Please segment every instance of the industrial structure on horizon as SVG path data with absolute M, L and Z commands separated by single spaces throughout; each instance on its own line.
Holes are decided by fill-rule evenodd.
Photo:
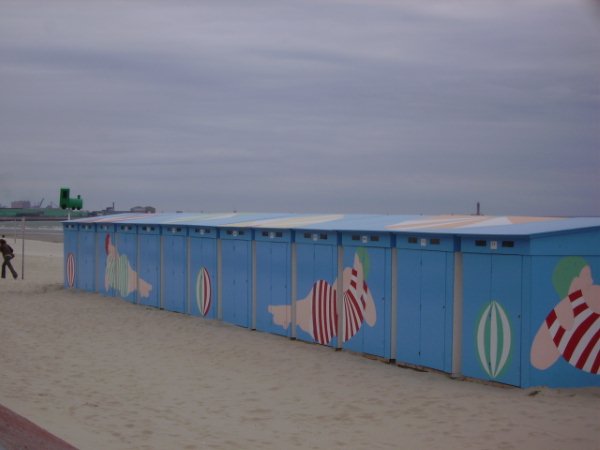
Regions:
M 45 198 L 42 198 L 40 202 L 34 203 L 29 200 L 19 200 L 11 201 L 9 207 L 0 204 L 0 220 L 12 220 L 25 217 L 28 220 L 65 220 L 68 214 L 61 208 L 53 202 L 50 202 L 44 206 Z M 77 210 L 71 211 L 71 218 L 79 218 L 91 216 L 99 216 L 130 212 L 133 213 L 156 213 L 156 208 L 152 206 L 135 206 L 127 210 L 120 211 L 115 209 L 115 204 L 113 201 L 112 205 L 100 210 L 89 211 L 83 210 Z

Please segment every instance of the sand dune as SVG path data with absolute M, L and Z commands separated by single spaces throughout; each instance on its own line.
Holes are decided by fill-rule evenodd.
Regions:
M 351 354 L 189 316 L 133 305 L 119 299 L 62 288 L 62 244 L 27 240 L 25 280 L 0 279 L 0 402 L 80 449 L 310 449 L 333 448 L 356 449 L 418 448 L 441 449 L 600 449 L 600 389 L 519 389 L 451 379 L 443 374 L 414 371 Z M 15 266 L 20 273 L 21 260 L 17 257 Z

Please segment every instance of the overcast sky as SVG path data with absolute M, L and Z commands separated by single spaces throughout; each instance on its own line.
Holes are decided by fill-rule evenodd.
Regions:
M 569 0 L 439 0 L 342 0 L 52 1 L 0 0 L 0 204 L 10 205 L 11 200 L 56 201 L 62 185 L 83 196 L 85 209 L 101 209 L 114 202 L 121 211 L 137 205 L 153 205 L 160 211 L 225 211 L 374 213 L 473 213 L 478 200 L 484 213 L 527 215 L 600 215 L 600 8 L 597 1 Z

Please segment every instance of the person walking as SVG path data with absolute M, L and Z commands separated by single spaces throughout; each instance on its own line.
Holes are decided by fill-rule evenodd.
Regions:
M 3 262 L 1 272 L 1 278 L 5 278 L 6 267 L 8 267 L 12 274 L 14 279 L 17 279 L 18 275 L 12 265 L 10 261 L 14 258 L 14 254 L 13 250 L 10 246 L 5 239 L 0 239 L 0 252 L 3 258 Z

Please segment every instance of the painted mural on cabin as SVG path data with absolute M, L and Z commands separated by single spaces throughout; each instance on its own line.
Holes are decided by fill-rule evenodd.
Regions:
M 113 244 L 109 233 L 105 238 L 105 249 L 107 256 L 105 270 L 105 291 L 114 288 L 123 298 L 138 290 L 141 297 L 149 297 L 152 285 L 138 276 L 137 272 L 132 268 L 127 255 L 119 253 L 117 246 Z
M 494 379 L 500 376 L 510 360 L 512 345 L 512 334 L 510 320 L 503 306 L 498 301 L 491 301 L 484 309 L 480 315 L 479 321 L 476 330 L 476 341 L 479 360 L 484 370 L 490 378 Z
M 555 268 L 552 279 L 552 283 L 560 301 L 553 308 L 539 327 L 531 348 L 530 357 L 531 365 L 540 370 L 546 370 L 553 366 L 561 356 L 570 365 L 581 371 L 597 375 L 600 373 L 600 285 L 594 283 L 591 269 L 586 260 L 580 257 L 568 257 L 560 260 Z
M 209 313 L 212 303 L 212 285 L 210 276 L 208 270 L 204 267 L 200 267 L 196 279 L 195 294 L 197 307 L 203 317 Z
M 347 341 L 357 334 L 365 322 L 372 327 L 376 324 L 377 314 L 374 301 L 366 280 L 369 266 L 367 250 L 363 249 L 358 249 L 354 256 L 353 266 L 344 268 L 342 284 L 343 288 L 343 301 L 342 305 L 343 323 L 343 342 Z M 317 280 L 305 297 L 296 301 L 296 320 L 298 326 L 312 337 L 315 342 L 326 345 L 330 343 L 338 334 L 337 288 L 337 279 L 331 284 L 324 280 Z M 273 323 L 287 329 L 291 322 L 291 305 L 269 305 L 268 311 L 273 317 Z
M 66 262 L 66 266 L 67 282 L 69 287 L 74 287 L 75 283 L 76 270 L 75 257 L 74 253 L 70 252 L 69 252 L 67 256 Z

